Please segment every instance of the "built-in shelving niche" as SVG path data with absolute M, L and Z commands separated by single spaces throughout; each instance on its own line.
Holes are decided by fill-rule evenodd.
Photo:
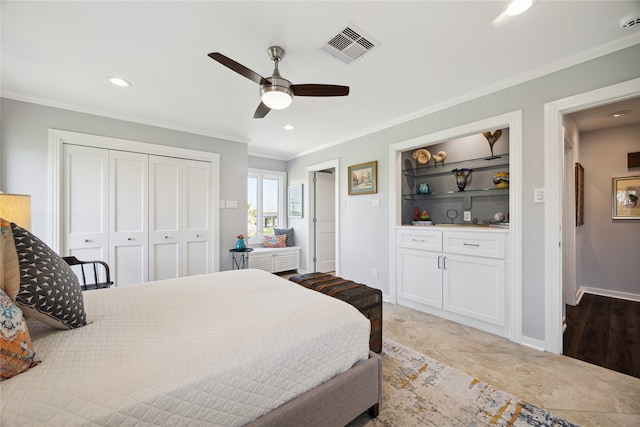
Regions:
M 463 223 L 464 211 L 471 211 L 471 219 L 481 223 L 491 221 L 495 213 L 501 212 L 508 216 L 509 206 L 509 189 L 497 189 L 493 182 L 493 175 L 498 172 L 509 172 L 509 133 L 507 128 L 494 146 L 494 155 L 492 156 L 487 142 L 481 133 L 424 147 L 433 155 L 443 150 L 448 154 L 444 162 L 435 164 L 433 159 L 426 165 L 420 165 L 411 155 L 417 150 L 413 149 L 402 153 L 402 224 L 411 224 L 414 208 L 418 207 L 420 211 L 426 210 L 434 223 Z M 459 191 L 452 170 L 460 168 L 472 168 L 471 179 L 463 191 Z M 417 185 L 427 182 L 431 189 L 431 194 L 418 194 Z M 453 219 L 449 218 L 457 213 L 457 217 Z

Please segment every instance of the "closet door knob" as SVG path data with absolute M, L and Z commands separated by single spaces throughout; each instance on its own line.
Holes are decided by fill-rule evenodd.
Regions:
M 87 243 L 91 242 L 91 240 L 89 239 L 85 239 L 84 242 Z
M 131 237 L 127 238 L 128 242 L 129 241 L 135 240 Z

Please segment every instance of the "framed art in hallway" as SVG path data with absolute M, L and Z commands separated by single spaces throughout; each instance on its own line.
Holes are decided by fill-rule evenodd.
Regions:
M 614 177 L 612 180 L 612 219 L 631 219 L 640 220 L 640 176 L 629 176 L 627 177 Z
M 576 195 L 575 193 L 576 226 L 584 225 L 584 170 L 583 166 L 579 163 L 575 163 L 575 187 Z
M 348 167 L 348 195 L 373 194 L 377 193 L 377 160 Z
M 295 185 L 290 185 L 288 188 L 288 218 L 298 219 L 303 217 L 303 184 L 297 184 Z

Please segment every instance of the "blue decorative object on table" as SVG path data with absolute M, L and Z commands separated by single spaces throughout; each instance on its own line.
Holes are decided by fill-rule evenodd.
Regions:
M 246 249 L 246 245 L 244 240 L 244 236 L 241 234 L 237 236 L 236 249 L 237 250 L 241 250 Z

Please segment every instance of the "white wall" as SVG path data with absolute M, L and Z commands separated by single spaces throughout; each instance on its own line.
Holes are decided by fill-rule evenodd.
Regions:
M 638 262 L 640 258 L 640 220 L 615 220 L 611 219 L 612 209 L 612 177 L 640 176 L 640 170 L 630 171 L 627 167 L 627 153 L 640 151 L 640 123 L 598 131 L 580 133 L 580 161 L 585 170 L 585 222 L 582 232 L 577 237 L 577 282 L 579 287 L 593 288 L 607 294 L 615 294 L 620 292 L 633 294 L 640 299 L 640 274 L 638 274 Z
M 394 143 L 463 125 L 468 123 L 518 110 L 523 112 L 524 144 L 522 148 L 525 161 L 523 171 L 523 220 L 525 224 L 523 235 L 523 305 L 522 334 L 540 342 L 545 340 L 544 225 L 544 203 L 533 204 L 533 188 L 544 186 L 544 104 L 559 99 L 640 77 L 640 44 L 510 88 L 463 103 L 346 143 L 288 161 L 289 181 L 304 180 L 305 166 L 339 157 L 342 180 L 340 187 L 341 208 L 340 233 L 341 275 L 349 279 L 359 281 L 381 289 L 385 295 L 389 295 L 389 203 L 399 203 L 388 199 L 389 190 L 388 175 L 388 146 Z M 378 160 L 378 195 L 347 196 L 347 166 Z M 303 227 L 298 227 L 301 232 L 295 236 L 304 248 L 307 240 Z M 371 203 L 374 198 L 380 199 L 380 208 L 373 208 Z M 371 272 L 374 267 L 378 269 L 378 279 L 372 278 Z
M 255 156 L 248 156 L 248 168 L 258 169 L 271 170 L 286 172 L 287 170 L 287 166 L 286 161 Z
M 220 177 L 223 184 L 220 189 L 220 200 L 237 200 L 239 207 L 246 206 L 247 194 L 247 145 L 229 141 L 87 114 L 12 100 L 2 98 L 1 102 L 0 161 L 0 191 L 31 195 L 32 211 L 32 232 L 46 242 L 50 242 L 50 232 L 47 228 L 48 202 L 48 129 L 52 128 L 124 139 L 211 152 L 220 154 Z M 234 248 L 237 233 L 246 233 L 246 209 L 220 209 L 220 270 L 231 269 L 231 259 L 227 248 Z

